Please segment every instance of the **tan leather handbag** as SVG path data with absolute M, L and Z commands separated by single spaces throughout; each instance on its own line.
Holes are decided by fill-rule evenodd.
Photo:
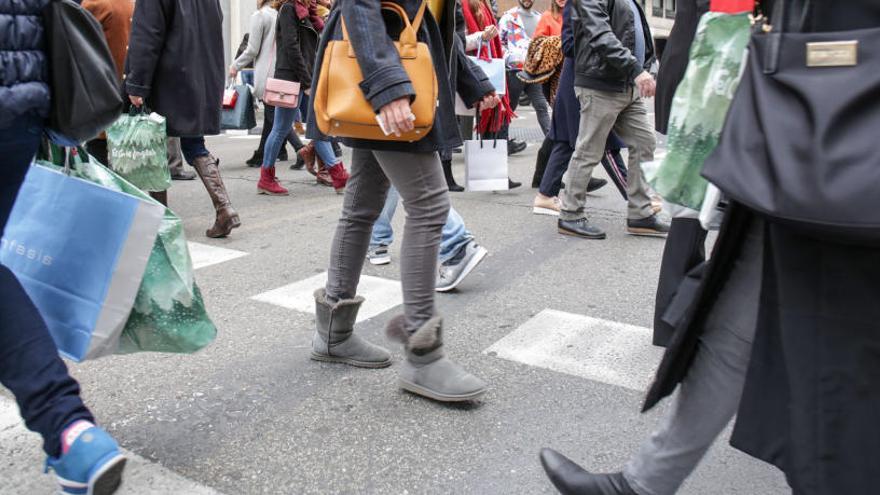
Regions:
M 427 2 L 423 2 L 411 24 L 405 10 L 400 5 L 390 2 L 382 2 L 382 9 L 396 12 L 405 24 L 399 40 L 394 42 L 400 56 L 401 62 L 413 85 L 416 95 L 411 105 L 415 116 L 414 130 L 401 136 L 385 135 L 376 119 L 376 114 L 359 85 L 364 79 L 350 42 L 344 19 L 342 21 L 343 39 L 329 42 L 325 50 L 314 100 L 314 111 L 317 124 L 322 133 L 328 136 L 371 140 L 412 142 L 424 138 L 433 126 L 438 98 L 438 83 L 429 48 L 425 43 L 417 42 L 417 34 L 425 13 Z

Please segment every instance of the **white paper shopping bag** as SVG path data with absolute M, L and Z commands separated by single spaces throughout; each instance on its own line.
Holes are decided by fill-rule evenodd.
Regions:
M 507 190 L 509 185 L 508 180 L 509 175 L 508 170 L 507 140 L 501 139 L 492 139 L 484 140 L 465 140 L 464 148 L 466 175 L 466 187 L 468 191 L 490 191 Z

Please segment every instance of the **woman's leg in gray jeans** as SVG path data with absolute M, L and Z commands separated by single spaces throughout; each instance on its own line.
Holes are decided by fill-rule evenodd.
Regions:
M 665 416 L 660 427 L 642 446 L 641 450 L 624 469 L 624 475 L 631 488 L 640 495 L 667 495 L 675 493 L 697 465 L 720 433 L 733 417 L 738 407 L 748 365 L 757 323 L 761 289 L 763 258 L 763 222 L 755 221 L 749 230 L 740 254 L 705 324 L 705 331 L 700 340 L 696 357 L 680 387 L 672 408 Z
M 346 190 L 343 209 L 331 250 L 331 258 L 326 291 L 329 299 L 351 299 L 356 295 L 358 282 L 368 248 L 373 224 L 381 212 L 390 181 L 399 191 L 407 216 L 402 244 L 401 273 L 407 331 L 413 332 L 434 316 L 434 291 L 437 272 L 437 258 L 442 229 L 449 211 L 448 193 L 438 155 L 434 153 L 418 153 L 379 151 L 355 149 L 352 156 L 351 175 Z

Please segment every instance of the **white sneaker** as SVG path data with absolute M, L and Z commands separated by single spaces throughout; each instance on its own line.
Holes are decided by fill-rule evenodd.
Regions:
M 479 245 L 472 240 L 460 249 L 452 259 L 440 265 L 439 272 L 435 288 L 436 292 L 447 292 L 456 288 L 485 257 L 489 253 L 486 249 Z
M 388 246 L 382 245 L 371 247 L 368 252 L 367 258 L 372 265 L 385 265 L 391 263 L 391 257 L 390 252 Z
M 559 216 L 561 208 L 560 200 L 556 197 L 551 198 L 541 195 L 537 195 L 533 202 L 533 213 L 538 215 Z

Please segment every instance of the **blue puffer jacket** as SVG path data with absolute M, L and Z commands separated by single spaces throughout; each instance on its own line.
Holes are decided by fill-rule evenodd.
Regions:
M 40 13 L 49 0 L 0 0 L 0 129 L 10 128 L 19 117 L 27 115 L 47 116 L 50 108 L 50 92 L 47 83 L 47 64 L 44 50 L 45 44 L 43 21 Z

